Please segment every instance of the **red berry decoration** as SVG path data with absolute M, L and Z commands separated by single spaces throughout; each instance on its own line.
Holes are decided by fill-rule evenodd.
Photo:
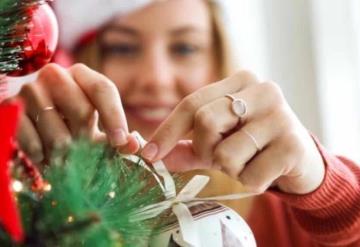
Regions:
M 59 32 L 58 24 L 54 13 L 48 4 L 43 4 L 26 10 L 31 19 L 27 25 L 19 27 L 18 32 L 26 32 L 25 38 L 20 43 L 16 42 L 17 47 L 19 44 L 22 49 L 17 69 L 7 73 L 8 76 L 22 76 L 30 74 L 38 70 L 50 61 L 55 51 L 57 45 Z

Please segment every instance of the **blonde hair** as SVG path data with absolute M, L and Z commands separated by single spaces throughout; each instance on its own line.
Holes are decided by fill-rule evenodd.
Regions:
M 232 57 L 229 35 L 225 27 L 223 12 L 221 8 L 217 2 L 210 0 L 206 0 L 210 12 L 213 29 L 214 41 L 216 49 L 216 58 L 218 59 L 220 78 L 226 77 L 235 72 L 235 68 L 234 60 Z M 102 68 L 101 55 L 99 44 L 99 40 L 95 37 L 93 40 L 78 48 L 73 52 L 74 56 L 76 62 L 84 63 L 91 68 L 101 72 Z
M 208 0 L 207 1 L 212 20 L 214 36 L 216 42 L 217 54 L 216 54 L 220 64 L 220 77 L 226 77 L 234 73 L 236 68 L 235 61 L 232 55 L 232 49 L 230 39 L 230 35 L 225 27 L 225 20 L 224 13 L 219 5 L 216 1 Z

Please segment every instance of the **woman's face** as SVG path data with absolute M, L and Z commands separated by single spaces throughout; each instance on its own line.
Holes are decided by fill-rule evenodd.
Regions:
M 159 125 L 169 114 L 182 98 L 195 90 L 218 79 L 219 75 L 215 54 L 216 54 L 211 19 L 208 7 L 204 0 L 169 0 L 154 3 L 128 15 L 117 18 L 106 28 L 101 38 L 101 48 L 103 59 L 103 73 L 115 82 L 120 92 L 130 129 L 139 131 L 147 139 Z

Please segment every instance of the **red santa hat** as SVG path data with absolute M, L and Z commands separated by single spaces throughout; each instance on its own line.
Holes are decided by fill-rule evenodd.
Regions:
M 162 1 L 170 1 L 168 0 L 85 0 L 60 0 L 52 2 L 52 4 L 60 24 L 60 47 L 69 51 L 73 50 L 78 44 L 90 39 L 93 37 L 97 30 L 112 18 L 117 15 L 126 14 L 153 2 Z M 227 4 L 239 1 L 237 0 L 207 0 L 217 3 L 222 10 L 226 19 L 227 16 Z
M 71 51 L 80 41 L 94 33 L 98 30 L 98 28 L 107 22 L 116 15 L 128 13 L 144 6 L 155 0 L 88 0 L 84 1 L 78 0 L 57 0 L 59 1 L 54 1 L 52 5 L 54 9 L 60 24 L 60 39 L 59 41 L 61 48 Z

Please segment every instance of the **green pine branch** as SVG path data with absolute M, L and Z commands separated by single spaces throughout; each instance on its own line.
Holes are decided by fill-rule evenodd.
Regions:
M 40 197 L 30 191 L 24 191 L 18 195 L 18 203 L 21 210 L 22 219 L 26 234 L 26 239 L 22 246 L 40 247 L 57 246 L 113 246 L 120 247 L 129 246 L 133 247 L 140 246 L 147 246 L 149 239 L 160 219 L 153 219 L 141 222 L 131 222 L 130 216 L 134 210 L 163 200 L 162 192 L 150 173 L 138 164 L 131 163 L 101 144 L 92 144 L 84 140 L 74 143 L 66 157 L 54 160 L 44 173 L 47 180 L 51 185 L 51 190 Z M 15 246 L 4 233 L 0 231 L 0 246 Z

